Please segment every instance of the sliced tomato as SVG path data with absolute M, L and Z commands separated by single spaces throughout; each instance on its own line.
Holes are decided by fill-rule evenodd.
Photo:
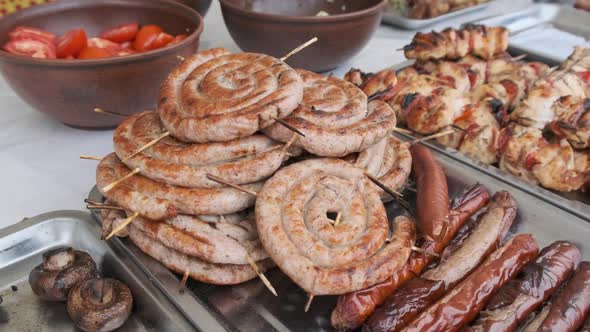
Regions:
M 9 38 L 12 40 L 22 39 L 27 40 L 37 40 L 49 43 L 50 44 L 55 44 L 56 38 L 54 34 L 47 31 L 35 28 L 24 26 L 19 26 L 12 30 L 9 34 Z
M 174 42 L 175 38 L 174 36 L 166 33 L 165 32 L 161 32 L 154 41 L 151 46 L 151 49 L 155 49 L 162 48 Z
M 7 51 L 14 54 L 29 56 L 36 58 L 55 59 L 56 55 L 55 46 L 46 42 L 38 40 L 28 39 L 15 39 L 17 40 L 12 40 L 5 44 L 3 48 Z
M 577 73 L 578 76 L 588 85 L 590 85 L 590 70 L 586 71 Z
M 161 32 L 163 32 L 162 28 L 156 25 L 146 25 L 139 30 L 137 34 L 133 43 L 133 49 L 140 52 L 147 51 L 153 49 L 153 45 L 155 41 L 158 37 Z
M 467 120 L 471 118 L 474 112 L 474 110 L 472 106 L 467 106 L 464 112 L 460 115 L 454 120 L 454 123 L 457 124 L 463 121 Z
M 131 41 L 134 39 L 139 29 L 139 25 L 136 23 L 127 24 L 121 25 L 111 29 L 103 31 L 100 35 L 101 38 L 109 40 L 113 42 L 120 43 Z
M 106 49 L 92 46 L 88 46 L 81 51 L 78 56 L 78 59 L 95 59 L 108 58 L 114 56 L 114 54 L 110 52 Z
M 120 44 L 121 48 L 126 49 L 131 49 L 132 47 L 132 42 L 130 41 L 126 42 L 124 42 Z
M 57 42 L 57 57 L 62 58 L 69 56 L 75 56 L 83 49 L 87 46 L 87 37 L 85 31 L 82 29 L 75 29 L 68 32 L 59 38 Z
M 472 90 L 475 86 L 477 82 L 478 74 L 476 71 L 469 69 L 467 69 L 467 73 L 470 83 L 470 87 Z
M 524 165 L 526 169 L 530 170 L 535 166 L 539 164 L 540 164 L 540 162 L 536 157 L 534 153 L 530 153 L 525 157 L 524 161 Z
M 518 85 L 514 82 L 513 81 L 508 79 L 503 79 L 500 83 L 505 89 L 509 98 L 509 104 L 512 104 L 518 95 L 519 89 Z
M 178 34 L 180 35 L 176 35 L 173 42 L 170 44 L 175 44 L 180 42 L 187 38 L 188 36 L 185 34 Z
M 89 38 L 87 44 L 88 47 L 101 48 L 106 50 L 113 55 L 117 54 L 122 48 L 120 44 L 113 42 L 109 40 L 97 37 L 92 37 L 94 38 Z

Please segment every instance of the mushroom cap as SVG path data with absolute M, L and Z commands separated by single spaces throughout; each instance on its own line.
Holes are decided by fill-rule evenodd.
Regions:
M 133 298 L 131 292 L 127 286 L 118 280 L 110 278 L 97 278 L 95 279 L 89 279 L 75 285 L 71 290 L 68 297 L 67 310 L 69 316 L 79 328 L 85 331 L 95 331 L 104 332 L 111 331 L 120 327 L 127 319 L 131 312 L 133 304 Z
M 43 262 L 34 268 L 29 275 L 29 282 L 32 289 L 35 294 L 44 300 L 49 301 L 66 301 L 70 288 L 79 282 L 88 279 L 96 278 L 99 274 L 95 263 L 91 256 L 85 252 L 74 250 L 70 247 L 61 247 L 43 253 Z

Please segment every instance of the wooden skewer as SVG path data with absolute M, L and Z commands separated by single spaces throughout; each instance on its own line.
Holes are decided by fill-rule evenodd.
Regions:
M 300 135 L 301 136 L 305 137 L 305 134 L 304 134 L 299 130 L 291 125 L 285 121 L 276 117 L 277 116 L 272 116 L 271 118 L 288 129 Z
M 407 142 L 411 145 L 413 145 L 417 143 L 433 139 L 451 134 L 456 132 L 456 130 L 452 129 L 453 130 L 449 130 L 441 132 L 427 136 L 416 139 L 409 142 Z
M 270 282 L 266 277 L 264 274 L 259 271 L 258 267 L 252 258 L 248 254 L 246 255 L 248 262 L 261 280 L 270 291 L 270 292 L 276 296 L 278 296 L 277 292 L 276 291 Z
M 513 61 L 518 61 L 523 59 L 527 57 L 529 55 L 527 54 L 523 54 L 512 58 Z
M 290 140 L 283 146 L 283 154 L 287 154 L 288 152 L 288 150 L 291 146 L 296 140 L 298 138 L 298 134 L 294 134 Z
M 337 215 L 334 222 L 334 226 L 338 226 L 339 222 L 340 223 L 342 215 L 342 212 L 339 211 L 337 214 Z
M 78 157 L 81 159 L 86 160 L 93 160 L 100 161 L 104 158 L 100 157 L 88 155 L 82 154 Z
M 128 115 L 126 115 L 110 111 L 105 110 L 100 108 L 94 108 L 94 112 L 99 113 L 101 113 L 115 116 L 124 117 L 128 117 Z
M 114 210 L 125 211 L 125 209 L 117 206 L 109 205 L 105 205 L 101 204 L 99 205 L 91 204 L 87 204 L 86 207 L 87 209 L 92 210 Z
M 187 60 L 186 59 L 186 58 L 180 55 L 177 55 L 177 59 L 182 62 L 183 61 Z
M 186 284 L 188 280 L 189 274 L 190 274 L 188 270 L 184 272 L 184 274 L 179 285 L 179 292 L 183 293 L 185 288 L 186 288 Z
M 103 192 L 105 192 L 105 193 L 109 191 L 117 185 L 122 182 L 136 174 L 140 172 L 140 168 L 136 168 L 128 174 L 106 186 L 103 188 Z
M 304 312 L 308 312 L 310 308 L 312 302 L 314 298 L 314 295 L 312 294 L 308 294 L 308 299 L 305 306 L 304 311 Z
M 390 188 L 384 184 L 376 178 L 367 172 L 365 172 L 365 175 L 374 183 L 389 194 L 394 197 L 403 197 L 403 194 L 400 193 Z
M 119 232 L 128 226 L 134 219 L 138 217 L 139 213 L 137 212 L 136 212 L 126 219 L 117 227 L 113 230 L 111 232 L 105 239 L 105 240 L 109 240 L 111 238 Z
M 408 135 L 414 135 L 414 132 L 410 130 L 402 128 L 396 127 L 394 127 L 393 131 Z
M 208 179 L 218 183 L 223 184 L 235 189 L 251 195 L 255 197 L 257 196 L 257 193 L 244 188 L 238 185 L 233 184 L 226 181 L 216 176 L 210 174 L 206 174 Z
M 122 160 L 120 161 L 124 162 L 135 156 L 140 153 L 159 142 L 161 140 L 170 135 L 170 132 L 166 131 L 160 135 L 137 150 L 130 155 L 126 157 Z
M 440 255 L 436 253 L 425 250 L 416 246 L 412 246 L 411 249 L 413 251 L 419 252 L 424 254 L 436 257 L 440 257 Z
M 313 38 L 301 45 L 296 48 L 280 59 L 283 63 L 284 62 L 293 55 L 297 53 L 310 45 L 318 41 L 318 39 L 317 37 L 313 37 Z

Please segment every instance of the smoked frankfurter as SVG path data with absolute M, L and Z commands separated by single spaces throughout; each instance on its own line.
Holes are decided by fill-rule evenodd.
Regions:
M 449 332 L 458 331 L 477 316 L 480 311 L 494 294 L 495 290 L 501 288 L 506 282 L 512 278 L 530 261 L 537 257 L 539 249 L 537 243 L 531 235 L 527 234 L 516 235 L 502 247 L 496 251 L 475 271 L 460 284 L 427 310 L 422 313 L 403 330 L 408 332 L 421 331 L 444 331 Z

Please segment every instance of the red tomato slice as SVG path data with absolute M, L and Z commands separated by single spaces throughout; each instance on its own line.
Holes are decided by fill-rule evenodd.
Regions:
M 577 73 L 580 78 L 588 85 L 590 85 L 590 70 L 586 71 Z
M 78 56 L 78 59 L 95 59 L 108 58 L 113 56 L 115 54 L 113 54 L 106 49 L 104 48 L 95 47 L 91 46 L 88 46 L 81 51 Z
M 133 43 L 133 48 L 137 51 L 141 52 L 146 51 L 153 49 L 153 44 L 158 37 L 158 36 L 163 30 L 159 26 L 153 25 L 146 25 L 139 30 L 137 34 Z
M 175 37 L 171 35 L 164 32 L 161 32 L 154 41 L 151 45 L 151 49 L 156 49 L 164 47 L 168 45 L 173 42 L 174 42 L 175 38 Z
M 9 38 L 13 40 L 20 39 L 24 39 L 37 40 L 45 42 L 51 44 L 55 44 L 56 39 L 55 35 L 47 31 L 30 27 L 24 26 L 19 26 L 12 30 L 9 34 Z
M 54 45 L 43 41 L 38 40 L 26 39 L 18 39 L 16 40 L 12 40 L 4 45 L 4 49 L 9 52 L 15 54 L 29 56 L 35 58 L 56 59 L 56 53 Z
M 175 44 L 180 42 L 187 38 L 188 36 L 185 34 L 178 34 L 180 35 L 176 35 L 173 42 L 170 44 Z
M 139 25 L 136 23 L 131 23 L 129 24 L 121 25 L 111 29 L 104 31 L 100 34 L 100 37 L 114 42 L 120 43 L 130 41 L 134 39 L 139 29 Z
M 64 58 L 68 56 L 75 56 L 83 49 L 87 46 L 87 37 L 85 31 L 82 29 L 75 29 L 68 32 L 59 38 L 57 44 L 57 56 L 60 58 Z
M 120 44 L 110 41 L 106 39 L 95 37 L 91 38 L 89 38 L 87 43 L 89 48 L 90 47 L 101 48 L 106 50 L 113 55 L 114 55 L 119 52 L 122 48 Z

